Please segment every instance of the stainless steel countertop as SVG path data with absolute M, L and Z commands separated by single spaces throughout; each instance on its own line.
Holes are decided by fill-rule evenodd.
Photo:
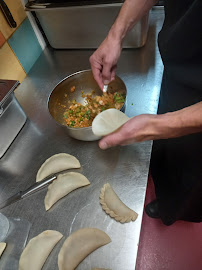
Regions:
M 50 211 L 46 212 L 44 206 L 44 199 L 47 189 L 41 191 L 0 211 L 8 217 L 18 217 L 28 220 L 32 225 L 30 232 L 29 239 L 35 236 L 44 230 L 51 229 L 57 230 L 64 234 L 65 238 L 72 232 L 82 227 L 96 227 L 105 231 L 112 239 L 111 243 L 97 250 L 90 255 L 78 266 L 78 270 L 88 270 L 94 267 L 107 268 L 115 270 L 134 270 L 135 266 L 146 190 L 152 142 L 146 142 L 123 147 L 117 147 L 104 151 L 99 148 L 97 142 L 82 142 L 68 137 L 64 129 L 54 122 L 48 112 L 47 105 L 48 98 L 55 85 L 66 76 L 77 71 L 90 68 L 89 61 L 92 50 L 69 50 L 53 51 L 47 48 L 39 58 L 25 79 L 16 91 L 16 96 L 28 117 L 27 122 L 9 149 L 0 161 L 0 202 L 18 191 L 23 190 L 34 183 L 38 169 L 45 160 L 56 153 L 64 152 L 74 155 L 79 159 L 82 166 L 81 172 L 89 179 L 91 185 L 74 191 L 57 203 Z M 158 8 L 151 11 L 147 44 L 142 49 L 128 49 L 123 51 L 119 63 L 117 73 L 123 80 L 127 87 L 128 94 L 127 98 L 126 113 L 129 117 L 144 113 L 156 113 L 157 110 L 163 67 L 157 46 L 157 35 L 162 25 L 163 19 L 163 10 Z M 99 191 L 106 182 L 110 183 L 123 202 L 138 213 L 138 219 L 134 222 L 123 224 L 118 223 L 103 212 L 99 203 Z M 56 247 L 42 269 L 57 270 L 57 255 L 64 239 Z

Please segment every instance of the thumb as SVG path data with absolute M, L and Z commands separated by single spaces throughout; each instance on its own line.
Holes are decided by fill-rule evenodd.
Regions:
M 99 143 L 99 147 L 104 150 L 114 146 L 122 144 L 122 143 L 124 140 L 124 139 L 121 132 L 116 132 L 111 134 L 107 136 L 106 136 L 102 139 L 101 139 Z
M 110 83 L 111 79 L 111 70 L 112 66 L 108 63 L 104 65 L 103 66 L 102 75 L 103 83 L 107 85 Z

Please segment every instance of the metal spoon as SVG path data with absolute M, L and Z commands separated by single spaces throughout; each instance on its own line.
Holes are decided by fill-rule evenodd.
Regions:
M 108 85 L 104 85 L 103 90 L 104 93 L 106 93 L 108 89 Z

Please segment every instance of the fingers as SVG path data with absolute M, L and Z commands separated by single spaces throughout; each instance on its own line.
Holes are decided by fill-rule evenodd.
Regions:
M 104 150 L 105 149 L 118 145 L 126 145 L 138 142 L 141 142 L 151 140 L 162 139 L 161 134 L 162 130 L 161 125 L 159 129 L 159 117 L 159 116 L 154 115 L 150 114 L 143 114 L 131 118 L 116 131 L 101 139 L 99 143 L 99 147 Z
M 104 85 L 108 85 L 111 81 L 115 79 L 115 76 L 116 66 L 112 68 L 112 71 L 110 66 L 103 66 L 103 69 L 102 66 L 95 65 L 93 64 L 95 63 L 91 64 L 91 67 L 94 78 L 97 82 L 101 90 L 103 90 Z
M 117 65 L 113 67 L 111 73 L 111 81 L 115 80 L 115 77 Z
M 104 84 L 107 85 L 113 80 L 114 77 L 115 79 L 115 73 L 116 67 L 112 66 L 112 64 L 110 63 L 105 63 L 103 66 L 102 75 L 102 79 Z
M 94 57 L 90 58 L 91 67 L 93 74 L 94 78 L 97 82 L 100 88 L 103 89 L 104 85 L 108 85 L 111 81 L 115 79 L 115 76 L 116 66 L 111 67 L 111 65 L 110 63 L 106 64 L 99 63 L 95 60 L 92 58 Z
M 118 145 L 124 145 L 126 144 L 125 141 L 124 137 L 122 132 L 118 131 L 119 132 L 116 132 L 104 137 L 104 138 L 99 141 L 99 147 L 104 150 L 111 147 Z
M 103 89 L 104 85 L 102 78 L 102 77 L 100 69 L 94 68 L 92 65 L 92 71 L 94 79 L 95 79 L 99 86 L 101 90 Z
M 101 63 L 100 63 L 97 61 L 95 55 L 94 57 L 94 53 L 90 58 L 89 60 L 90 62 L 92 71 L 94 78 L 97 82 L 101 90 L 102 88 L 103 90 L 104 82 L 103 84 L 102 73 L 102 67 Z
M 104 85 L 108 85 L 111 81 L 115 79 L 116 68 L 117 66 L 116 64 L 120 55 L 121 49 L 121 47 L 119 46 L 112 50 L 111 51 L 111 46 L 109 47 L 107 42 L 109 41 L 105 40 L 101 45 L 93 54 L 90 58 L 89 60 L 90 62 L 93 75 L 98 84 L 102 91 L 104 86 Z
M 137 120 L 134 118 L 136 117 L 132 118 L 120 127 L 119 129 L 112 133 L 106 136 L 99 141 L 99 147 L 104 150 L 111 147 L 118 145 L 122 145 L 122 146 L 134 143 L 135 142 L 137 142 L 136 138 L 136 133 L 133 127 L 136 126 L 133 122 Z

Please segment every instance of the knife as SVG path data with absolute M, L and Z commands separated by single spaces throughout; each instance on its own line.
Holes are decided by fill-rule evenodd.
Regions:
M 16 194 L 12 196 L 6 200 L 4 202 L 0 203 L 0 209 L 1 209 L 18 201 L 25 198 L 26 197 L 40 190 L 52 182 L 56 179 L 57 179 L 57 176 L 55 175 L 51 176 L 50 178 L 50 176 L 41 181 L 34 184 L 25 190 L 24 191 L 20 191 Z
M 7 21 L 11 28 L 15 28 L 17 27 L 17 23 L 15 21 L 8 7 L 4 1 L 2 0 L 0 0 L 0 7 Z

